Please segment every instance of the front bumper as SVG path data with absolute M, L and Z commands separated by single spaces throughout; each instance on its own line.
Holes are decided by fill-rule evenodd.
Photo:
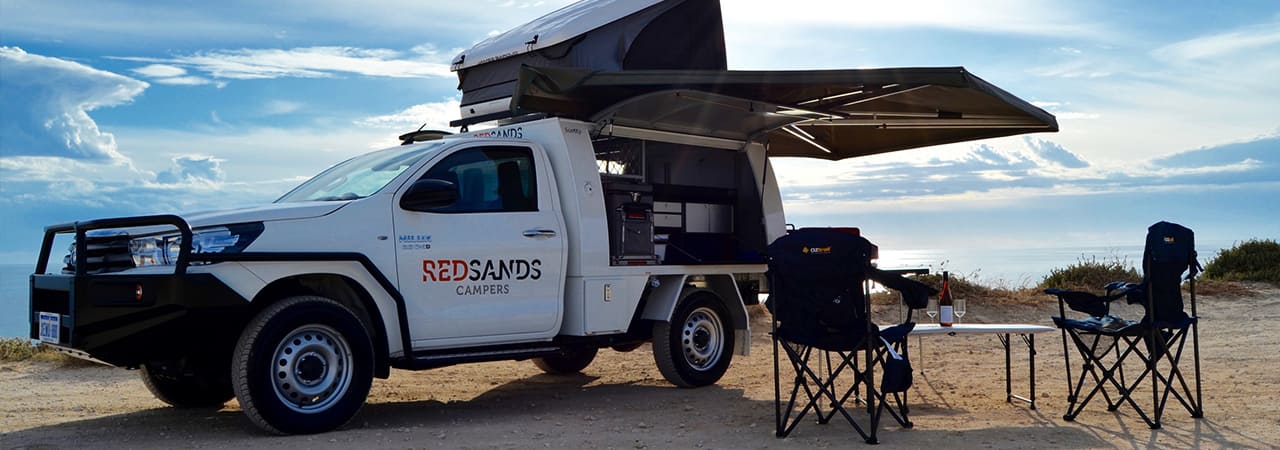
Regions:
M 248 301 L 210 273 L 188 273 L 190 229 L 186 222 L 175 216 L 132 217 L 52 226 L 47 228 L 36 273 L 30 277 L 30 338 L 40 339 L 41 314 L 58 317 L 58 341 L 47 343 L 77 356 L 92 358 L 113 365 L 131 367 L 145 362 L 175 359 L 185 356 L 228 354 L 251 312 Z M 158 224 L 175 226 L 185 236 L 180 258 L 171 273 L 137 270 L 92 274 L 86 271 L 85 235 L 87 230 Z M 76 233 L 77 257 L 74 274 L 45 274 L 54 234 Z
M 143 362 L 174 359 L 199 352 L 226 352 L 249 316 L 249 302 L 210 274 L 157 275 L 65 275 L 43 274 L 31 276 L 30 318 L 32 339 L 39 339 L 39 313 L 52 313 L 60 316 L 59 339 L 55 346 L 82 352 L 95 359 L 117 366 L 136 366 Z

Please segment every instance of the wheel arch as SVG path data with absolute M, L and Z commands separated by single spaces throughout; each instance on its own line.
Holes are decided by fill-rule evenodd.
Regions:
M 299 295 L 314 295 L 329 298 L 353 310 L 369 330 L 374 344 L 374 376 L 383 379 L 388 378 L 390 373 L 390 362 L 387 327 L 372 296 L 359 282 L 345 275 L 332 273 L 311 273 L 287 276 L 277 279 L 269 283 L 255 295 L 251 303 L 256 314 L 276 302 Z
M 669 322 L 678 304 L 690 296 L 708 292 L 721 302 L 733 321 L 735 330 L 735 354 L 748 356 L 750 347 L 750 320 L 740 293 L 732 274 L 712 274 L 710 275 L 677 275 L 657 276 L 660 285 L 651 290 L 644 304 L 644 311 L 641 315 L 640 319 Z M 701 277 L 705 283 L 690 283 L 691 279 Z

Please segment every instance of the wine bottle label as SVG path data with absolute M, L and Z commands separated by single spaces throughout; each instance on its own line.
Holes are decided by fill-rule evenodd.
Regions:
M 953 322 L 953 306 L 941 306 L 939 313 L 939 323 L 945 326 L 950 326 Z

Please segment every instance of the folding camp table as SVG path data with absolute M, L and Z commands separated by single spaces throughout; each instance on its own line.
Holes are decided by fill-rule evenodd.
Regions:
M 963 334 L 996 334 L 1002 344 L 1005 354 L 1006 401 L 1018 400 L 1028 403 L 1032 409 L 1036 409 L 1035 400 L 1035 347 L 1034 334 L 1053 331 L 1056 329 L 1048 326 L 1029 324 L 955 324 L 949 327 L 945 327 L 931 323 L 923 323 L 915 326 L 910 335 L 914 336 L 943 335 L 953 336 Z M 1019 335 L 1027 346 L 1029 358 L 1029 374 L 1030 396 L 1026 397 L 1013 394 L 1011 378 L 1011 337 L 1014 333 Z

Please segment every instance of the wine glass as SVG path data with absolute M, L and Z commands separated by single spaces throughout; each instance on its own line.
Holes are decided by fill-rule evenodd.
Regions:
M 926 314 L 931 320 L 936 318 L 938 314 L 939 305 L 938 304 L 938 299 L 934 298 L 929 298 L 926 310 Z
M 966 312 L 966 300 L 962 298 L 958 298 L 953 300 L 953 311 L 956 317 L 958 323 L 962 319 Z

